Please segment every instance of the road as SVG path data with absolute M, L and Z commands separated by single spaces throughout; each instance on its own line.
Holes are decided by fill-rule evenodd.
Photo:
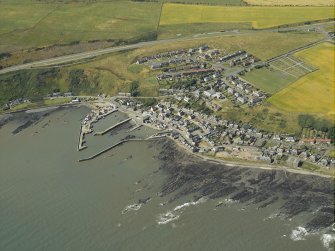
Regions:
M 230 36 L 243 36 L 251 34 L 266 32 L 278 32 L 277 28 L 273 29 L 257 30 L 250 30 L 238 31 L 238 30 L 223 32 L 216 32 L 200 34 L 195 35 L 191 37 L 186 37 L 170 39 L 150 41 L 146 42 L 142 42 L 134 44 L 121 46 L 102 49 L 90 51 L 68 55 L 42 60 L 37 61 L 29 63 L 17 65 L 5 68 L 0 70 L 0 74 L 4 74 L 7 73 L 21 70 L 38 68 L 54 66 L 71 63 L 86 59 L 90 59 L 99 56 L 115 52 L 117 52 L 140 48 L 153 46 L 161 44 L 167 44 L 175 42 L 188 41 L 192 41 L 200 39 Z M 281 28 L 280 31 L 301 30 L 308 30 L 313 28 L 318 30 L 326 34 L 323 29 L 324 24 L 320 23 L 309 25 L 285 28 Z M 325 24 L 331 24 L 335 22 L 333 21 L 332 22 L 328 22 Z

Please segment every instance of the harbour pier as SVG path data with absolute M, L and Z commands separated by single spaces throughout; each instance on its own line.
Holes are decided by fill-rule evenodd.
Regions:
M 131 119 L 132 118 L 127 118 L 129 119 L 126 119 L 110 127 L 105 130 L 100 132 L 97 132 L 93 135 L 95 136 L 99 135 L 103 135 L 117 127 L 130 121 Z

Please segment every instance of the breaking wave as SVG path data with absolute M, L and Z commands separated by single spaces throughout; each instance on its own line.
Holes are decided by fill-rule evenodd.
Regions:
M 296 229 L 292 230 L 292 234 L 291 232 L 290 238 L 294 241 L 305 240 L 305 237 L 310 234 L 308 232 L 304 227 L 298 226 Z
M 206 201 L 206 198 L 203 197 L 196 201 L 194 201 L 188 202 L 181 205 L 177 206 L 171 211 L 169 211 L 163 214 L 159 214 L 157 222 L 160 226 L 162 224 L 166 224 L 172 221 L 177 220 L 180 216 L 180 214 L 176 214 L 175 212 L 178 212 L 185 208 L 194 205 L 198 205 L 196 204 L 202 203 Z
M 193 206 L 191 205 L 196 205 L 200 203 L 202 203 L 206 201 L 206 198 L 203 197 L 198 200 L 194 202 L 188 202 L 178 206 L 174 208 L 174 211 L 177 211 L 182 209 L 186 207 Z
M 333 234 L 323 234 L 320 239 L 321 239 L 322 242 L 324 247 L 330 250 L 332 250 L 332 245 L 335 241 L 335 235 Z
M 174 214 L 170 211 L 166 212 L 168 213 L 162 214 L 159 215 L 157 223 L 160 225 L 162 224 L 166 224 L 172 221 L 177 220 L 180 216 L 181 215 L 176 215 Z
M 130 211 L 136 211 L 140 209 L 142 205 L 142 203 L 138 203 L 140 204 L 132 204 L 127 206 L 122 210 L 122 214 L 124 214 Z

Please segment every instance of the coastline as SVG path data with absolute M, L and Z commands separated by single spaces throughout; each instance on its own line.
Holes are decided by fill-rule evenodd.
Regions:
M 287 172 L 304 175 L 311 175 L 321 177 L 334 179 L 334 173 L 333 175 L 316 172 L 300 169 L 296 169 L 281 165 L 270 165 L 263 163 L 239 160 L 239 159 L 235 161 L 231 160 L 226 160 L 209 156 L 206 156 L 198 153 L 192 152 L 189 148 L 185 147 L 182 143 L 168 136 L 165 137 L 173 142 L 180 148 L 188 154 L 192 155 L 200 160 L 214 163 L 231 167 L 252 168 L 256 169 L 269 170 L 281 170 Z M 42 112 L 47 112 L 56 110 L 60 108 L 77 107 L 84 106 L 91 110 L 98 108 L 93 104 L 89 102 L 82 102 L 80 103 L 70 103 L 51 106 L 47 106 L 30 109 L 24 109 L 16 111 L 8 112 L 0 114 L 0 120 L 10 119 L 10 116 L 21 112 L 25 112 L 28 114 L 32 114 Z M 120 109 L 120 112 L 125 113 L 129 118 L 133 117 L 124 109 Z M 144 124 L 150 128 L 162 130 L 150 124 Z
M 273 216 L 289 220 L 307 213 L 313 216 L 301 225 L 308 233 L 331 231 L 334 220 L 333 209 L 334 211 L 334 201 L 333 194 L 334 180 L 327 177 L 316 175 L 305 175 L 305 173 L 295 172 L 290 172 L 282 169 L 268 168 L 254 168 L 249 166 L 236 165 L 204 160 L 189 154 L 172 141 L 168 139 L 157 143 L 161 150 L 159 155 L 160 165 L 160 169 L 167 177 L 161 190 L 160 197 L 171 196 L 169 202 L 175 201 L 185 196 L 193 196 L 193 201 L 197 201 L 201 198 L 214 199 L 219 199 L 223 202 L 227 200 L 244 205 L 245 207 L 252 206 L 261 209 L 268 207 L 272 208 Z M 221 206 L 220 202 L 217 207 Z
M 208 156 L 200 155 L 202 154 L 192 152 L 177 140 L 173 140 L 173 139 L 169 137 L 169 140 L 173 141 L 176 145 L 184 151 L 204 161 L 208 161 L 213 163 L 220 164 L 232 167 L 253 168 L 255 168 L 265 170 L 281 170 L 287 172 L 299 174 L 304 175 L 312 175 L 321 177 L 334 179 L 335 177 L 331 175 L 324 174 L 300 169 L 295 169 L 284 166 L 278 166 L 268 165 L 264 163 L 257 163 L 242 161 L 244 160 L 238 161 L 232 161 L 215 158 Z

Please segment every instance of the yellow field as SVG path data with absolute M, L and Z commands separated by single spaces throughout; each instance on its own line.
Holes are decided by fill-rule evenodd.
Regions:
M 330 18 L 335 17 L 333 7 L 244 7 L 222 6 L 189 5 L 185 4 L 164 4 L 160 21 L 160 25 L 191 23 L 240 23 L 251 22 L 254 28 L 265 28 L 277 26 L 282 24 L 286 24 Z
M 274 6 L 284 6 L 288 5 L 293 6 L 334 6 L 334 0 L 245 0 L 245 2 L 251 5 L 255 5 Z
M 282 90 L 270 98 L 269 100 L 272 104 L 281 109 L 287 111 L 313 113 L 320 113 L 332 118 L 335 114 L 335 107 L 334 94 L 335 90 L 334 83 L 334 64 L 335 48 L 333 44 L 329 43 L 324 43 L 314 47 L 294 54 L 309 63 L 314 65 L 319 68 L 319 70 L 304 76 L 286 88 Z

